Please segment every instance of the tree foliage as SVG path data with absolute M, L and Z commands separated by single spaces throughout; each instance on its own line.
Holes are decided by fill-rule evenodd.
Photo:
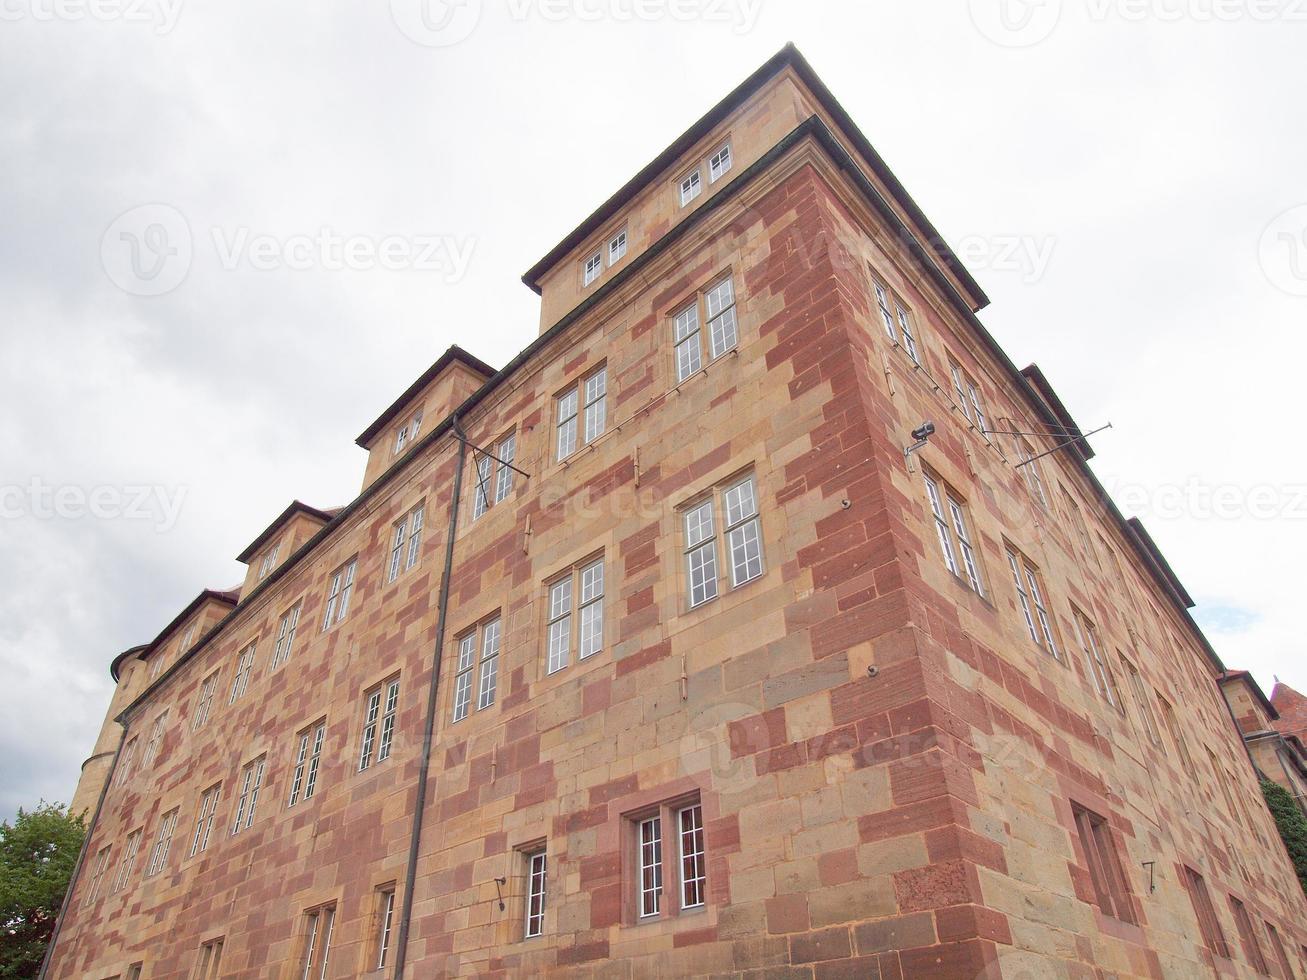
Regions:
M 42 802 L 34 810 L 25 811 L 20 808 L 13 823 L 0 822 L 0 980 L 28 980 L 36 976 L 66 892 L 85 834 L 82 817 L 71 817 L 64 806 Z
M 1277 783 L 1263 778 L 1261 784 L 1263 793 L 1293 863 L 1303 889 L 1307 894 L 1307 818 L 1290 793 Z

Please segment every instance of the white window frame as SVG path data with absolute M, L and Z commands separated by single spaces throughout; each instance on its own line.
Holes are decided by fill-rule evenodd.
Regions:
M 683 209 L 701 195 L 703 188 L 702 179 L 699 166 L 684 175 L 678 182 L 678 190 L 680 205 Z
M 477 520 L 492 507 L 508 498 L 513 491 L 515 471 L 512 466 L 516 455 L 516 431 L 506 434 L 493 448 L 493 453 L 478 453 L 472 464 L 473 494 L 472 520 Z
M 555 444 L 556 460 L 562 462 L 599 438 L 606 430 L 607 365 L 603 364 L 582 377 L 576 384 L 555 397 L 556 433 Z
M 162 872 L 165 868 L 176 824 L 179 814 L 179 808 L 175 807 L 161 817 L 159 832 L 146 865 L 145 877 L 152 877 Z
M 225 942 L 225 937 L 207 941 L 202 944 L 200 951 L 200 957 L 196 971 L 195 980 L 218 980 L 221 960 Z
M 709 184 L 714 183 L 731 170 L 733 165 L 733 156 L 730 142 L 728 141 L 721 145 L 717 151 L 710 155 L 708 160 Z
M 1121 657 L 1123 668 L 1142 716 L 1146 734 L 1152 744 L 1160 749 L 1163 745 L 1161 733 L 1148 693 L 1149 689 L 1134 662 L 1122 654 Z
M 392 885 L 379 890 L 382 901 L 377 936 L 377 952 L 375 969 L 379 971 L 384 969 L 388 964 L 388 955 L 391 947 L 396 888 Z
M 262 580 L 275 568 L 280 548 L 280 541 L 263 553 L 258 573 L 258 579 Z
M 310 800 L 315 793 L 317 779 L 325 737 L 326 721 L 322 720 L 299 733 L 299 743 L 292 777 L 288 808 L 295 806 L 298 802 Z
M 424 523 L 425 501 L 416 506 L 392 526 L 391 545 L 387 567 L 387 584 L 393 583 L 399 576 L 401 572 L 410 570 L 415 566 L 420 555 L 421 540 Z
M 256 812 L 257 803 L 266 770 L 266 755 L 249 762 L 242 769 L 240 780 L 240 789 L 235 816 L 230 833 L 233 837 L 251 826 Z
M 155 720 L 141 760 L 141 769 L 150 768 L 157 758 L 165 735 L 165 728 L 169 714 L 166 708 Z
M 729 569 L 731 591 L 740 588 L 762 577 L 767 570 L 756 473 L 750 472 L 726 482 L 681 510 L 682 543 L 686 572 L 686 601 L 688 609 L 696 609 L 718 598 L 722 591 L 723 570 Z
M 229 705 L 233 704 L 246 693 L 250 677 L 252 673 L 257 644 L 257 640 L 247 645 L 238 656 L 238 661 L 229 698 Z
M 130 881 L 133 867 L 143 834 L 143 828 L 138 828 L 128 834 L 117 872 L 110 890 L 110 894 L 116 894 L 122 891 Z
M 627 229 L 623 228 L 609 238 L 607 245 L 607 261 L 610 268 L 626 255 L 628 248 L 628 236 Z
M 297 602 L 293 607 L 285 612 L 280 621 L 270 669 L 276 669 L 288 661 L 291 654 L 297 629 L 302 602 Z
M 525 909 L 524 938 L 530 939 L 543 935 L 547 893 L 547 854 L 544 847 L 525 854 L 527 881 Z
M 134 735 L 124 746 L 117 776 L 117 784 L 121 786 L 126 784 L 130 779 L 133 773 L 133 769 L 139 737 Z
M 96 855 L 90 880 L 90 885 L 81 904 L 84 906 L 94 902 L 97 898 L 110 862 L 112 845 L 105 845 L 99 849 Z
M 1048 510 L 1048 500 L 1033 448 L 1023 436 L 1015 436 L 1018 455 L 1026 484 L 1035 500 L 1043 509 Z M 1096 563 L 1098 557 L 1094 555 Z
M 315 973 L 318 980 L 326 980 L 336 912 L 335 903 L 316 907 L 305 912 L 306 926 L 306 940 L 303 952 L 303 967 L 300 980 L 313 980 Z
M 583 267 L 583 287 L 588 287 L 601 277 L 604 266 L 603 259 L 604 253 L 602 249 L 585 259 Z
M 1073 607 L 1073 624 L 1086 666 L 1098 694 L 1120 713 L 1123 709 L 1116 683 L 1109 664 L 1101 653 L 1094 625 L 1078 608 Z
M 604 626 L 604 606 L 605 580 L 604 555 L 578 563 L 546 584 L 546 628 L 545 633 L 546 675 L 552 675 L 570 666 L 572 649 L 577 649 L 578 661 L 589 659 L 602 651 L 605 645 Z
M 678 308 L 671 318 L 672 354 L 676 386 L 681 384 L 710 364 L 739 347 L 738 298 L 731 272 L 717 278 L 707 287 L 697 292 L 694 298 Z
M 397 711 L 400 679 L 393 678 L 370 690 L 366 696 L 365 716 L 361 739 L 358 771 L 362 772 L 373 765 L 382 763 L 389 757 L 393 743 L 393 734 Z
M 702 908 L 706 905 L 706 853 L 702 807 L 701 801 L 676 810 L 676 822 L 680 859 L 678 875 L 682 910 Z
M 474 701 L 478 712 L 496 703 L 500 671 L 499 666 L 503 637 L 502 616 L 496 613 L 459 635 L 455 640 L 457 653 L 453 701 L 451 708 L 451 724 L 456 724 L 469 716 Z
M 197 731 L 207 722 L 215 695 L 219 676 L 219 670 L 214 670 L 203 680 L 197 698 L 194 716 L 192 724 L 192 731 Z
M 330 580 L 323 621 L 322 629 L 323 633 L 343 621 L 346 617 L 355 582 L 358 558 L 354 557 L 340 566 L 333 572 Z
M 410 442 L 415 442 L 419 433 L 423 419 L 423 409 L 419 408 L 415 411 L 414 415 L 397 429 L 392 454 L 398 457 Z
M 927 492 L 928 503 L 946 568 L 980 597 L 986 597 L 984 580 L 977 551 L 972 541 L 967 518 L 965 501 L 944 481 L 932 473 L 923 469 L 923 477 Z
M 202 791 L 195 827 L 192 844 L 188 856 L 193 857 L 207 849 L 215 818 L 217 805 L 220 801 L 222 784 L 219 782 Z
M 651 919 L 662 915 L 663 875 L 661 812 L 643 818 L 638 821 L 638 832 L 637 845 L 639 877 L 637 884 L 638 914 L 640 919 Z
M 1037 568 L 1020 552 L 1010 545 L 1004 549 L 1017 593 L 1020 608 L 1030 636 L 1033 642 L 1060 663 L 1062 658 L 1053 634 L 1050 616 L 1039 585 Z

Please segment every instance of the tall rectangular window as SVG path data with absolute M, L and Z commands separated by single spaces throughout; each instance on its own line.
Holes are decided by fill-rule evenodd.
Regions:
M 109 865 L 111 854 L 111 845 L 106 845 L 99 850 L 93 864 L 89 886 L 82 904 L 88 904 L 94 902 L 99 895 L 105 874 Z
M 1093 680 L 1097 694 L 1120 712 L 1122 705 L 1114 676 L 1100 648 L 1095 627 L 1079 609 L 1073 607 L 1073 623 L 1088 672 Z
M 633 897 L 638 921 L 704 908 L 707 900 L 706 877 L 707 859 L 703 810 L 700 800 L 683 800 L 664 803 L 628 818 L 634 853 L 632 869 L 636 876 Z
M 1230 958 L 1231 952 L 1220 925 L 1205 882 L 1201 874 L 1190 868 L 1184 867 L 1185 883 L 1191 899 L 1205 945 L 1217 957 L 1226 959 Z
M 246 692 L 253 667 L 256 649 L 256 643 L 250 643 L 239 655 L 228 704 L 233 704 Z
M 165 710 L 155 720 L 143 754 L 141 764 L 143 769 L 151 766 L 158 757 L 164 740 L 169 711 Z
M 224 943 L 224 939 L 219 938 L 208 941 L 202 944 L 196 967 L 195 980 L 219 980 L 221 964 Z
M 324 980 L 328 975 L 328 967 L 332 936 L 334 929 L 335 905 L 328 905 L 305 912 L 305 941 L 302 956 L 302 969 L 299 980 Z
M 420 552 L 420 543 L 424 520 L 424 502 L 416 507 L 393 525 L 387 576 L 387 583 L 395 582 L 401 571 L 411 569 L 417 562 Z
M 1039 582 L 1037 571 L 1025 556 L 1009 546 L 1006 553 L 1024 620 L 1032 640 L 1056 659 L 1061 660 L 1051 626 L 1051 621 Z
M 1018 465 L 1023 475 L 1031 494 L 1042 508 L 1047 509 L 1048 503 L 1037 459 L 1029 442 L 1022 436 L 1016 436 L 1016 440 L 1018 456 L 1020 461 Z
M 111 890 L 111 894 L 116 894 L 124 889 L 131 877 L 135 859 L 139 851 L 143 830 L 139 829 L 130 833 L 127 838 Z
M 322 628 L 324 632 L 335 624 L 343 621 L 347 614 L 354 584 L 358 558 L 353 558 L 339 568 L 332 574 L 328 591 Z
M 663 885 L 661 817 L 657 815 L 639 821 L 639 847 L 640 865 L 639 900 L 640 916 L 644 918 L 656 916 L 660 913 Z
M 271 666 L 273 670 L 286 663 L 291 655 L 302 603 L 298 603 L 284 614 L 280 619 Z
M 1172 705 L 1159 694 L 1158 701 L 1164 723 L 1176 748 L 1184 770 L 1191 778 L 1195 776 L 1195 768 L 1184 733 L 1179 725 Z
M 730 144 L 726 143 L 710 157 L 708 163 L 710 183 L 715 182 L 727 173 L 732 167 L 732 156 Z
M 611 266 L 621 259 L 626 253 L 628 241 L 627 231 L 624 229 L 611 237 L 608 243 L 608 264 Z
M 1160 748 L 1163 744 L 1161 734 L 1156 721 L 1148 693 L 1148 689 L 1135 665 L 1128 659 L 1122 656 L 1121 660 L 1133 695 L 1138 705 L 1147 736 L 1153 745 Z
M 125 980 L 141 980 L 143 966 L 143 962 L 139 962 L 131 965 L 125 975 Z
M 159 832 L 148 859 L 145 872 L 146 878 L 151 877 L 163 871 L 165 867 L 179 812 L 175 807 L 161 818 Z
M 399 692 L 399 679 L 394 679 L 371 691 L 367 697 L 364 723 L 361 742 L 359 770 L 363 771 L 373 764 L 385 761 L 391 753 Z
M 490 706 L 496 701 L 503 622 L 496 616 L 457 638 L 458 658 L 456 668 L 452 722 L 459 722 L 468 715 L 474 696 L 478 711 Z
M 873 286 L 880 318 L 890 340 L 901 346 L 915 364 L 920 365 L 920 354 L 912 318 L 904 302 L 873 274 Z
M 557 459 L 561 461 L 571 455 L 582 446 L 590 443 L 602 435 L 606 427 L 606 366 L 602 366 L 587 376 L 574 387 L 556 398 L 556 439 Z
M 1280 968 L 1282 975 L 1287 980 L 1296 980 L 1296 975 L 1292 967 L 1278 930 L 1271 922 L 1267 921 L 1264 923 L 1270 943 L 1272 952 Z
M 511 494 L 514 485 L 515 433 L 510 433 L 499 442 L 491 454 L 477 453 L 474 465 L 475 484 L 473 490 L 473 520 L 479 518 L 492 506 L 504 500 Z
M 1241 900 L 1231 895 L 1229 901 L 1240 937 L 1241 944 L 1250 963 L 1260 975 L 1269 976 L 1270 972 L 1245 905 Z
M 131 737 L 124 746 L 118 766 L 116 783 L 120 786 L 126 785 L 132 776 L 138 742 L 138 737 Z
M 983 399 L 978 383 L 955 361 L 950 357 L 948 362 L 954 391 L 957 397 L 956 405 L 962 414 L 969 422 L 973 422 L 982 434 L 988 432 L 988 424 L 983 404 Z
M 255 815 L 257 803 L 263 780 L 266 766 L 266 757 L 260 757 L 245 766 L 242 771 L 239 784 L 239 794 L 235 816 L 230 833 L 234 835 L 251 826 Z
M 687 571 L 688 603 L 691 609 L 716 598 L 719 593 L 719 569 L 721 560 L 729 570 L 731 587 L 738 588 L 760 577 L 765 569 L 756 478 L 751 474 L 725 484 L 708 497 L 683 511 L 684 550 Z M 722 531 L 720 544 L 717 530 L 719 517 Z
M 1073 812 L 1082 849 L 1085 855 L 1100 911 L 1105 915 L 1133 924 L 1136 919 L 1117 851 L 1106 819 L 1082 807 L 1073 804 Z
M 260 565 L 258 575 L 259 580 L 265 578 L 276 566 L 280 547 L 280 543 L 278 543 L 264 553 Z
M 322 721 L 299 734 L 295 765 L 292 776 L 288 807 L 292 807 L 301 800 L 307 801 L 314 796 L 325 736 L 326 722 Z
M 585 261 L 583 275 L 583 286 L 589 286 L 600 277 L 603 267 L 603 261 L 602 252 L 596 252 Z
M 193 857 L 207 848 L 214 822 L 217 805 L 220 799 L 221 783 L 212 786 L 202 792 L 189 856 Z
M 705 903 L 706 872 L 702 807 L 698 802 L 677 812 L 680 846 L 680 869 L 682 901 L 682 909 L 702 907 Z
M 421 428 L 423 417 L 423 411 L 420 407 L 409 420 L 397 429 L 393 452 L 397 457 L 411 443 L 416 441 Z
M 697 168 L 681 179 L 679 186 L 680 203 L 683 208 L 699 196 L 702 190 L 702 184 L 700 172 Z
M 1097 563 L 1097 557 L 1092 547 L 1080 507 L 1065 487 L 1058 484 L 1064 506 L 1076 531 L 1083 553 L 1088 556 L 1092 556 Z
M 983 598 L 985 593 L 978 560 L 968 526 L 964 502 L 949 487 L 930 473 L 923 471 L 929 505 L 946 567 L 956 576 L 960 577 L 964 575 L 970 588 Z
M 500 620 L 495 620 L 485 626 L 482 631 L 482 652 L 479 682 L 478 710 L 484 709 L 494 703 L 497 690 L 498 666 L 500 647 Z
M 378 899 L 377 941 L 376 945 L 375 970 L 382 970 L 389 965 L 389 956 L 393 938 L 392 934 L 395 905 L 395 886 L 391 885 L 379 890 Z
M 604 577 L 604 563 L 600 558 L 575 567 L 549 585 L 546 633 L 546 671 L 551 674 L 568 666 L 574 643 L 580 659 L 585 659 L 601 651 L 604 644 L 604 619 L 603 615 Z
M 727 276 L 708 288 L 673 316 L 673 341 L 677 385 L 702 369 L 706 354 L 709 361 L 715 360 L 739 346 L 739 334 L 733 278 Z M 705 353 L 705 338 L 701 325 L 705 321 L 708 325 Z
M 593 441 L 606 430 L 606 366 L 594 372 L 584 382 L 584 440 L 587 444 Z
M 524 937 L 528 938 L 539 937 L 543 932 L 546 896 L 547 859 L 545 850 L 542 848 L 526 855 L 527 881 Z

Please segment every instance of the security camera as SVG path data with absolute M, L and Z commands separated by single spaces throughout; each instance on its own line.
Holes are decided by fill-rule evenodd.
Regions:
M 911 435 L 914 440 L 921 441 L 929 439 L 936 431 L 935 425 L 931 422 L 924 422 L 920 427 L 912 431 Z

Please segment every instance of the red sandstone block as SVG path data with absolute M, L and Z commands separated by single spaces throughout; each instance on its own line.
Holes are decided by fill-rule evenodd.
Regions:
M 679 932 L 674 936 L 673 944 L 674 948 L 696 945 L 708 942 L 715 942 L 718 938 L 718 932 L 715 926 L 695 930 Z
M 606 803 L 615 798 L 635 792 L 638 788 L 638 777 L 635 773 L 625 777 L 592 787 L 589 792 L 589 801 L 592 807 L 598 804 Z
M 878 956 L 869 956 L 816 964 L 813 975 L 816 980 L 880 980 L 881 974 Z
M 927 853 L 932 862 L 941 862 L 959 859 L 964 859 L 1006 874 L 1007 868 L 1004 851 L 1000 844 L 960 826 L 953 826 L 930 831 L 926 836 Z
M 856 879 L 859 875 L 856 851 L 850 848 L 828 852 L 819 856 L 818 863 L 820 879 L 823 885 L 827 886 L 845 883 Z
M 960 860 L 895 873 L 894 878 L 895 890 L 900 909 L 904 911 L 921 911 L 979 902 L 980 898 L 979 884 L 972 866 Z
M 823 930 L 793 935 L 790 940 L 791 964 L 803 964 L 845 958 L 851 956 L 851 946 L 849 932 L 846 927 L 834 927 Z
M 854 929 L 858 953 L 868 955 L 935 944 L 936 937 L 933 917 L 928 913 L 919 913 L 858 924 Z
M 706 833 L 707 848 L 710 854 L 719 855 L 737 852 L 740 848 L 741 843 L 738 814 L 732 814 L 728 816 L 708 821 L 705 829 Z
M 882 668 L 876 678 L 864 677 L 834 690 L 831 695 L 832 717 L 836 726 L 880 714 L 920 699 L 926 695 L 926 688 L 920 665 L 914 662 L 905 662 Z M 832 647 L 828 652 L 837 652 L 871 637 L 867 635 L 859 639 L 849 636 L 853 642 Z M 857 617 L 862 613 L 860 609 L 836 618 Z M 868 609 L 885 600 L 881 599 L 869 604 Z M 818 651 L 814 641 L 814 655 Z
M 804 932 L 810 928 L 806 894 L 797 893 L 773 897 L 766 901 L 767 928 L 769 933 L 776 935 Z
M 808 739 L 806 745 L 808 759 L 815 762 L 834 755 L 839 755 L 851 752 L 859 746 L 859 737 L 854 725 L 846 725 L 842 727 Z
M 990 977 L 998 978 L 995 952 L 992 946 L 980 940 L 971 940 L 961 943 L 945 944 L 919 949 L 900 951 L 899 957 L 905 977 L 915 980 L 981 980 Z M 996 972 L 989 972 L 992 966 Z
M 805 743 L 795 742 L 761 753 L 757 761 L 757 771 L 759 775 L 793 768 L 807 762 Z
M 621 881 L 590 888 L 590 926 L 595 930 L 621 924 L 623 916 L 623 890 Z
M 594 942 L 562 947 L 558 949 L 558 964 L 571 964 L 606 958 L 609 956 L 609 943 L 607 939 Z
M 864 842 L 872 842 L 937 828 L 955 823 L 965 817 L 965 809 L 960 802 L 950 797 L 942 797 L 920 803 L 897 807 L 881 813 L 859 816 L 859 837 Z
M 786 741 L 785 717 L 783 708 L 776 708 L 757 715 L 731 722 L 728 727 L 728 734 L 732 758 L 749 755 L 778 746 Z
M 963 905 L 954 907 L 938 909 L 935 914 L 937 931 L 941 942 L 950 942 L 975 938 L 986 939 L 1006 945 L 1013 944 L 1007 917 L 1001 913 L 980 905 Z
M 624 658 L 616 662 L 615 669 L 616 676 L 620 677 L 640 669 L 670 655 L 671 649 L 670 640 L 666 640 Z
M 621 874 L 621 857 L 619 853 L 612 852 L 581 858 L 579 862 L 579 882 L 582 890 L 592 890 L 597 886 L 619 878 Z

